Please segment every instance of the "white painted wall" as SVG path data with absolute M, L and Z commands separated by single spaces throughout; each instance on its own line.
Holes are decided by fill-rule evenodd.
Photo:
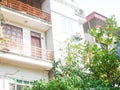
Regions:
M 0 64 L 0 90 L 9 90 L 9 84 L 11 81 L 12 77 L 14 79 L 22 80 L 31 81 L 43 79 L 42 80 L 48 81 L 48 72 L 46 71 L 42 71 L 38 70 L 40 71 L 35 70 L 31 70 L 26 68 L 18 67 L 10 65 Z M 12 83 L 16 83 L 16 84 L 18 83 L 14 82 Z M 10 77 L 11 79 L 9 79 Z
M 75 9 L 68 6 L 62 3 L 58 2 L 57 2 L 54 0 L 51 3 L 51 12 L 52 24 L 53 40 L 55 54 L 54 52 L 55 56 L 56 60 L 57 59 L 61 58 L 61 54 L 59 53 L 59 49 L 62 48 L 62 45 L 64 41 L 68 38 L 71 38 L 71 35 L 75 35 L 76 33 L 76 32 L 81 34 L 81 37 L 84 38 L 84 34 L 82 26 L 82 23 L 86 22 L 85 21 L 85 19 L 77 16 L 75 14 Z
M 1 77 L 0 78 L 0 90 L 3 90 L 3 81 Z
M 53 50 L 54 45 L 53 44 L 53 38 L 52 29 L 51 29 L 45 32 L 46 41 L 45 39 L 46 43 L 46 46 L 47 50 Z
M 94 44 L 96 42 L 94 37 L 89 34 L 90 33 L 85 33 L 85 40 L 89 42 L 90 44 Z
M 0 90 L 9 90 L 9 82 L 8 84 L 9 81 L 3 77 L 0 77 Z
M 23 30 L 23 43 L 24 47 L 23 45 L 24 53 L 23 51 L 24 54 L 29 56 L 30 54 L 31 56 L 31 48 L 30 50 L 31 46 L 31 37 L 30 30 L 29 29 L 24 27 Z
M 27 80 L 31 81 L 38 80 L 42 79 L 47 81 L 48 79 L 48 72 L 45 71 L 35 70 L 25 68 L 13 66 L 13 65 L 4 64 L 0 64 L 0 76 L 5 76 L 5 75 L 10 77 L 13 78 L 19 79 L 22 80 Z
M 52 12 L 57 12 L 55 13 L 61 14 L 67 17 L 77 20 L 77 19 L 74 13 L 74 9 L 71 8 L 66 6 L 67 5 L 62 4 L 58 2 L 55 2 L 55 1 L 51 3 L 51 8 Z
M 50 0 L 45 0 L 42 4 L 41 6 L 42 10 L 48 13 L 50 13 Z

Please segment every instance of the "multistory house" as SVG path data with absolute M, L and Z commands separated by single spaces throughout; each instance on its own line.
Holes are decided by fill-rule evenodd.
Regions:
M 2 35 L 1 33 L 3 39 L 0 44 L 0 90 L 22 90 L 23 87 L 32 85 L 33 81 L 43 79 L 47 81 L 48 79 L 48 72 L 52 67 L 53 53 L 52 49 L 46 46 L 46 43 L 48 43 L 47 38 L 52 37 L 50 31 L 51 33 L 51 15 L 48 11 L 44 9 L 48 8 L 49 11 L 50 9 L 46 5 L 46 4 L 48 0 L 1 0 L 0 5 L 0 11 L 1 27 Z M 47 37 L 48 33 L 50 35 Z
M 94 43 L 95 41 L 95 39 L 89 34 L 88 33 L 89 30 L 97 27 L 104 27 L 105 25 L 105 23 L 107 19 L 108 18 L 96 12 L 93 12 L 86 17 L 86 21 L 83 25 L 84 30 L 85 34 L 85 39 L 91 43 Z
M 52 25 L 53 38 L 54 52 L 54 57 L 57 61 L 60 57 L 61 59 L 61 52 L 63 56 L 64 55 L 66 54 L 64 53 L 59 51 L 60 48 L 63 48 L 63 42 L 67 40 L 65 39 L 71 38 L 75 38 L 77 42 L 84 40 L 84 33 L 83 26 L 82 26 L 85 21 L 85 17 L 84 12 L 83 10 L 79 8 L 78 1 L 79 0 L 51 0 L 51 9 Z
M 57 59 L 61 58 L 59 51 L 63 42 L 64 41 L 68 38 L 71 38 L 71 36 L 76 36 L 76 32 L 82 38 L 84 38 L 84 34 L 83 30 L 82 25 L 85 21 L 83 10 L 80 9 L 76 7 L 77 0 L 0 0 L 0 90 L 21 90 L 25 87 L 28 86 L 32 86 L 34 80 L 39 80 L 41 79 L 47 81 L 49 80 L 49 73 L 52 68 L 52 62 Z

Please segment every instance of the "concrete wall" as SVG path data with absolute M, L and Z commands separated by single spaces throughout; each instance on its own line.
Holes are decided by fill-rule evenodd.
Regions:
M 11 80 L 14 79 L 23 80 L 30 81 L 34 82 L 32 81 L 37 80 L 43 79 L 42 80 L 48 81 L 48 72 L 44 71 L 30 70 L 26 68 L 18 67 L 12 65 L 6 64 L 0 64 L 0 90 L 9 90 L 9 83 L 11 83 Z M 20 83 L 14 82 L 12 83 L 18 84 Z
M 51 29 L 45 32 L 46 41 L 45 39 L 46 43 L 46 46 L 47 50 L 53 50 L 54 45 L 53 44 L 53 38 L 52 29 Z
M 95 38 L 88 33 L 85 33 L 85 40 L 91 44 L 95 44 Z
M 52 2 L 51 3 L 51 12 L 52 24 L 53 40 L 55 54 L 54 52 L 55 56 L 56 60 L 57 59 L 61 58 L 61 55 L 59 51 L 60 48 L 63 48 L 63 46 L 62 46 L 64 41 L 69 38 L 71 38 L 71 36 L 76 34 L 76 32 L 81 34 L 81 35 L 84 39 L 84 32 L 82 26 L 82 22 L 86 20 L 84 19 L 80 19 L 80 17 L 76 16 L 75 13 L 75 9 L 65 5 L 66 4 L 63 4 L 59 2 L 54 1 Z
M 47 81 L 48 79 L 48 72 L 45 71 L 35 70 L 25 68 L 13 66 L 14 65 L 4 64 L 0 64 L 0 76 L 4 76 L 4 75 L 14 78 L 23 80 L 21 79 L 26 80 L 32 81 L 37 80 L 38 80 L 42 79 Z
M 42 4 L 41 6 L 42 10 L 48 13 L 50 13 L 50 0 L 45 0 Z

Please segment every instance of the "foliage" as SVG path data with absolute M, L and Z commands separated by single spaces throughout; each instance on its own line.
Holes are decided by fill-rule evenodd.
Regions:
M 92 45 L 91 45 L 88 43 L 85 47 L 84 58 L 85 62 L 87 61 L 87 63 L 85 63 L 86 66 L 89 70 L 91 73 L 92 77 L 94 77 L 94 78 L 102 81 L 103 82 L 98 84 L 102 85 L 103 84 L 105 86 L 113 87 L 117 86 L 115 85 L 120 86 L 120 59 L 118 57 L 117 52 L 116 54 L 117 48 L 116 42 L 119 42 L 119 37 L 116 33 L 116 32 L 120 32 L 120 31 L 119 27 L 118 27 L 114 17 L 111 17 L 107 22 L 105 27 L 103 29 L 102 27 L 96 28 L 90 30 L 90 34 L 95 37 L 95 38 L 97 42 L 96 44 Z
M 80 63 L 81 63 L 80 61 L 81 57 L 79 55 L 80 50 L 77 48 L 81 48 L 81 44 L 77 45 L 72 44 L 71 41 L 66 45 L 70 47 L 68 48 L 67 46 L 67 52 L 63 54 L 66 54 L 66 58 L 65 56 L 64 60 L 65 61 L 59 60 L 53 63 L 54 78 L 47 83 L 46 83 L 42 81 L 35 81 L 34 86 L 33 84 L 32 90 L 78 90 L 80 88 L 85 88 L 84 85 L 85 81 L 84 83 L 84 78 L 85 78 L 87 74 L 83 72 L 83 68 L 82 68 Z
M 94 90 L 119 90 L 120 86 L 120 60 L 116 52 L 117 50 L 117 42 L 119 42 L 120 38 L 119 34 L 118 34 L 120 31 L 119 27 L 118 27 L 114 17 L 112 17 L 107 20 L 105 27 L 103 27 L 95 28 L 91 29 L 89 33 L 95 38 L 96 42 L 95 44 L 91 44 L 88 42 L 83 43 L 85 44 L 79 43 L 73 43 L 72 39 L 68 41 L 66 48 L 61 51 L 65 52 L 63 54 L 65 57 L 53 63 L 53 66 L 54 78 L 48 82 L 39 81 L 35 81 L 34 86 L 33 84 L 32 90 L 89 90 L 94 88 Z

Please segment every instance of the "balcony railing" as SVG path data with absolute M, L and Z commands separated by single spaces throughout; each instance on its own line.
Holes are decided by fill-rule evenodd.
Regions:
M 33 7 L 28 4 L 26 4 L 22 2 L 15 0 L 1 0 L 0 4 L 2 5 L 10 8 L 21 12 L 25 14 L 30 14 L 28 15 L 34 16 L 38 18 L 42 19 L 46 21 L 51 22 L 51 15 L 50 14 L 43 11 L 37 8 Z
M 25 45 L 21 43 L 18 43 L 18 42 L 7 39 L 7 40 L 4 41 L 6 42 L 1 42 L 0 45 L 0 51 L 6 52 L 10 53 L 8 52 L 19 55 L 24 56 L 30 57 L 35 59 L 38 60 L 42 59 L 43 60 L 51 60 L 52 62 L 53 58 L 53 51 L 48 50 L 33 46 L 29 45 Z

